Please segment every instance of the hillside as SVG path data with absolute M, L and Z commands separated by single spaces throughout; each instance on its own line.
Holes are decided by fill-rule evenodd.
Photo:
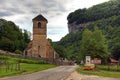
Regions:
M 108 2 L 104 2 L 106 3 L 99 4 L 87 9 L 80 9 L 73 12 L 68 15 L 68 26 L 70 33 L 68 34 L 64 37 L 58 42 L 56 44 L 61 46 L 67 51 L 64 51 L 66 55 L 67 58 L 70 59 L 80 60 L 84 58 L 83 53 L 92 53 L 87 55 L 91 55 L 93 53 L 104 53 L 103 55 L 107 53 L 106 57 L 110 57 L 110 56 L 115 58 L 116 59 L 120 59 L 120 17 L 119 0 L 111 0 Z M 100 39 L 104 41 L 99 43 L 97 39 Z M 84 13 L 81 13 L 81 10 L 85 10 Z M 88 51 L 88 50 L 92 52 L 85 52 L 85 50 Z M 87 16 L 85 15 L 89 14 L 89 16 Z M 89 38 L 89 40 L 85 40 Z M 85 48 L 84 50 L 81 48 Z M 105 49 L 104 50 L 104 51 L 101 50 Z M 89 13 L 92 12 L 94 13 Z M 85 16 L 83 16 L 84 14 Z M 99 54 L 98 56 L 100 56 Z
M 117 15 L 116 16 L 120 15 L 120 1 L 118 0 L 109 0 L 111 1 L 100 4 L 94 6 L 87 9 L 86 8 L 82 9 L 75 10 L 75 11 L 69 14 L 67 18 L 68 22 L 69 33 L 70 32 L 75 32 L 82 29 L 88 25 L 88 24 L 98 20 L 104 19 L 108 19 L 107 18 Z
M 22 52 L 25 48 L 29 42 L 30 40 L 30 34 L 27 30 L 23 30 L 19 28 L 16 24 L 10 21 L 8 21 L 4 19 L 0 19 L 0 49 L 3 50 L 10 51 L 11 52 L 22 53 Z

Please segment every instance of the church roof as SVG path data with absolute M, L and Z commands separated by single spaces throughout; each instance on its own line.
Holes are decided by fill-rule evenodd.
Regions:
M 40 21 L 44 21 L 48 22 L 46 18 L 44 18 L 41 14 L 32 19 L 35 20 Z

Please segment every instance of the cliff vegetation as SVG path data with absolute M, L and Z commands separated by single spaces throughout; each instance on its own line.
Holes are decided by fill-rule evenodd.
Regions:
M 90 22 L 89 24 L 85 26 L 82 30 L 77 29 L 76 33 L 75 31 L 71 32 L 61 39 L 59 42 L 55 43 L 55 45 L 61 46 L 65 49 L 64 53 L 66 58 L 72 60 L 70 59 L 79 61 L 84 59 L 85 55 L 90 55 L 93 57 L 98 57 L 104 60 L 105 59 L 109 57 L 112 57 L 118 60 L 119 58 L 120 60 L 120 1 L 118 0 L 110 0 L 110 1 L 96 5 L 87 9 L 79 9 L 69 14 L 67 18 L 68 20 L 68 25 L 73 23 L 76 25 L 74 26 L 73 24 L 72 27 L 76 27 L 75 26 L 80 24 L 84 24 Z

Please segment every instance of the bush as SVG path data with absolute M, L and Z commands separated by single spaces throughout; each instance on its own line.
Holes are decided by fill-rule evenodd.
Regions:
M 117 65 L 113 65 L 109 66 L 108 65 L 104 66 L 105 65 L 101 65 L 97 67 L 99 68 L 99 69 L 107 71 L 120 71 L 120 67 L 117 68 Z
M 7 60 L 11 58 L 7 56 L 6 56 L 0 56 L 0 60 L 1 59 Z
M 46 64 L 46 61 L 42 60 L 34 60 L 24 59 L 20 59 L 16 58 L 15 60 L 18 62 L 22 63 L 35 64 Z
M 16 51 L 15 49 L 15 53 L 19 54 L 23 54 L 21 53 L 23 52 L 17 49 Z
M 43 60 L 37 60 L 25 59 L 18 58 L 14 58 L 7 56 L 2 56 L 1 54 L 0 59 L 9 61 L 10 62 L 18 62 L 22 63 L 35 64 L 47 64 L 47 62 Z

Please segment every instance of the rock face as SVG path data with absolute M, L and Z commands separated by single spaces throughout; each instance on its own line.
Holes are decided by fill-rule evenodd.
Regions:
M 68 24 L 68 29 L 70 34 L 71 32 L 74 33 L 78 31 L 79 31 L 83 30 L 86 26 L 90 24 L 90 22 L 87 23 L 77 24 L 74 22 L 75 23 Z

